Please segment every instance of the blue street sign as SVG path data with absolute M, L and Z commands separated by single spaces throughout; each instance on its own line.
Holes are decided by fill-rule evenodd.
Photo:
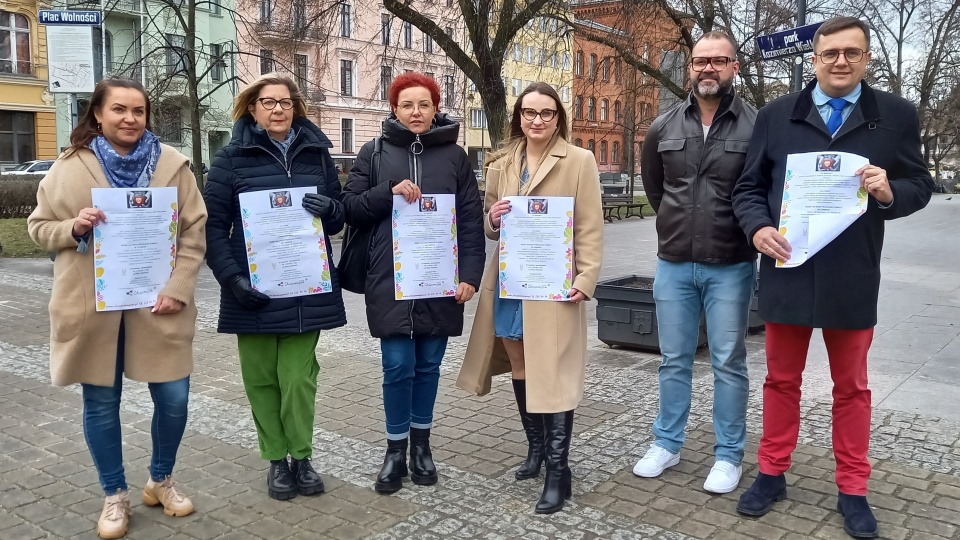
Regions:
M 764 60 L 804 54 L 813 51 L 813 38 L 816 31 L 823 22 L 819 22 L 782 31 L 769 35 L 756 37 L 756 43 Z
M 102 11 L 62 10 L 39 10 L 38 15 L 38 24 L 52 25 L 98 26 L 102 24 Z

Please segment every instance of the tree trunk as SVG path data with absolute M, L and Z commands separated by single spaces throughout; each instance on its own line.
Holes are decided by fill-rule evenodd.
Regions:
M 197 42 L 196 31 L 196 0 L 188 0 L 187 7 L 187 27 L 185 31 L 186 37 L 187 71 L 186 75 L 187 83 L 187 105 L 189 109 L 190 119 L 189 125 L 191 141 L 193 171 L 198 187 L 203 190 L 203 160 L 202 135 L 200 105 L 198 83 L 198 69 L 196 47 Z
M 482 70 L 483 84 L 478 87 L 483 89 L 480 93 L 487 121 L 488 129 L 492 149 L 496 150 L 504 139 L 509 122 L 506 105 L 506 91 L 500 76 L 502 65 L 496 64 Z

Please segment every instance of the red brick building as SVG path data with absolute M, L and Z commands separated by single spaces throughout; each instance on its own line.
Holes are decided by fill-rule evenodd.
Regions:
M 572 139 L 575 145 L 592 150 L 597 160 L 600 172 L 628 172 L 632 163 L 634 172 L 639 172 L 639 149 L 648 126 L 657 115 L 659 88 L 654 79 L 639 72 L 622 60 L 614 48 L 587 39 L 588 35 L 602 35 L 614 40 L 631 43 L 635 53 L 655 66 L 659 65 L 663 51 L 673 49 L 677 40 L 676 27 L 651 3 L 648 8 L 634 5 L 631 11 L 642 12 L 635 15 L 627 12 L 623 0 L 590 0 L 573 3 L 577 29 L 574 34 L 574 70 L 572 116 Z

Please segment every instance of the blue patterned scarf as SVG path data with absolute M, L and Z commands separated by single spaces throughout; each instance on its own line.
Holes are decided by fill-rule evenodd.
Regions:
M 111 186 L 117 188 L 148 187 L 160 156 L 161 150 L 159 139 L 150 131 L 144 131 L 143 135 L 133 149 L 126 156 L 121 156 L 102 135 L 97 136 L 89 145 L 95 154 Z

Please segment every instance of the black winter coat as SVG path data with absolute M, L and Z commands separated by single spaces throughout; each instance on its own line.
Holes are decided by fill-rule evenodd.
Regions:
M 443 114 L 438 114 L 431 129 L 418 137 L 423 149 L 419 156 L 412 153 L 411 146 L 418 138 L 393 116 L 384 121 L 377 185 L 371 189 L 370 175 L 374 141 L 368 142 L 361 148 L 348 179 L 341 198 L 345 209 L 347 223 L 359 227 L 374 227 L 371 241 L 369 265 L 365 285 L 366 314 L 371 335 L 377 338 L 404 336 L 460 336 L 463 328 L 463 308 L 453 297 L 410 300 L 395 300 L 391 215 L 393 196 L 391 187 L 407 178 L 419 185 L 424 194 L 456 194 L 459 280 L 479 288 L 485 261 L 485 240 L 482 221 L 483 211 L 476 179 L 464 151 L 456 144 L 460 125 Z
M 751 242 L 755 233 L 764 226 L 777 226 L 783 190 L 787 154 L 823 151 L 845 151 L 866 157 L 871 164 L 885 169 L 894 198 L 891 206 L 882 209 L 871 195 L 865 213 L 828 245 L 800 266 L 792 268 L 775 268 L 774 258 L 761 256 L 759 295 L 759 316 L 768 322 L 834 329 L 867 329 L 876 325 L 880 277 L 880 263 L 885 221 L 906 216 L 926 206 L 932 196 L 933 182 L 922 157 L 918 114 L 913 104 L 889 93 L 873 90 L 864 82 L 858 103 L 835 137 L 831 137 L 812 99 L 815 80 L 801 92 L 779 98 L 760 110 L 749 148 L 744 172 L 734 189 L 733 204 L 737 218 Z
M 256 311 L 243 307 L 226 284 L 234 275 L 241 274 L 249 278 L 238 197 L 240 193 L 287 187 L 317 186 L 317 193 L 331 197 L 339 207 L 340 185 L 336 168 L 328 150 L 333 146 L 324 133 L 313 123 L 303 118 L 294 119 L 292 127 L 296 134 L 285 161 L 281 152 L 250 116 L 245 116 L 235 123 L 231 142 L 215 154 L 204 190 L 204 198 L 209 214 L 207 225 L 207 262 L 221 286 L 221 296 L 218 332 L 244 334 L 277 334 L 296 333 L 340 327 L 346 324 L 346 316 L 336 268 L 331 268 L 333 292 L 297 297 L 272 299 L 263 309 Z M 342 207 L 334 219 L 322 223 L 327 236 L 340 232 L 344 224 Z M 328 260 L 333 260 L 328 236 L 327 240 Z

